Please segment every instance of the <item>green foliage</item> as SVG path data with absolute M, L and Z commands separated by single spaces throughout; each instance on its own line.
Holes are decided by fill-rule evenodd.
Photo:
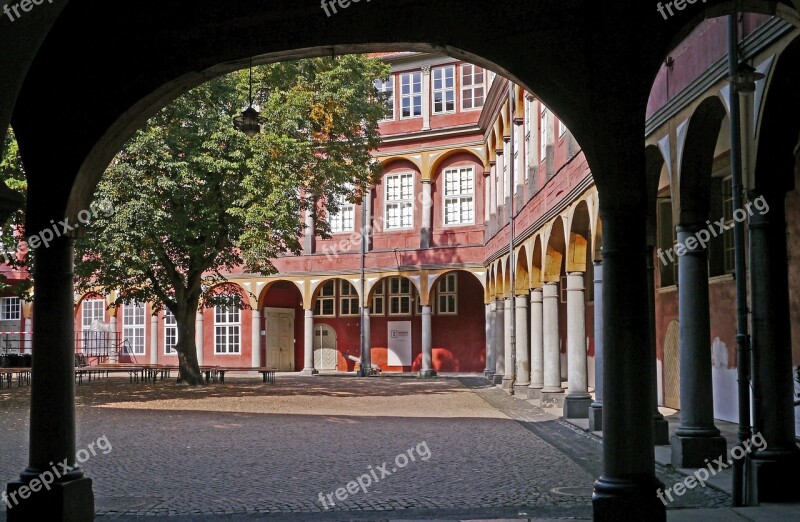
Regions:
M 4 264 L 5 271 L 0 271 L 0 293 L 5 293 L 10 290 L 21 297 L 27 298 L 31 283 L 29 278 L 13 281 L 8 276 L 7 270 L 24 272 L 29 265 L 30 253 L 21 241 L 24 228 L 24 212 L 22 207 L 10 215 L 0 226 L 0 247 L 2 251 L 0 263 Z M 19 151 L 19 147 L 12 130 L 9 126 L 3 138 L 2 156 L 0 156 L 0 182 L 5 183 L 8 188 L 20 194 L 23 202 L 27 189 L 27 180 Z
M 322 233 L 329 231 L 319 202 L 328 202 L 328 211 L 336 211 L 335 199 L 344 195 L 354 201 L 379 175 L 379 167 L 371 161 L 370 151 L 379 144 L 378 122 L 385 113 L 372 83 L 389 72 L 383 63 L 360 56 L 346 56 L 338 58 L 321 58 L 254 67 L 254 102 L 263 107 L 264 129 L 251 140 L 233 127 L 232 120 L 246 104 L 248 93 L 248 70 L 221 77 L 194 89 L 160 111 L 129 142 L 113 162 L 97 188 L 96 197 L 115 210 L 112 215 L 96 217 L 76 246 L 76 277 L 81 289 L 101 287 L 120 292 L 118 302 L 149 301 L 176 313 L 186 305 L 212 306 L 227 301 L 214 287 L 226 281 L 224 274 L 240 268 L 251 273 L 269 274 L 275 272 L 271 260 L 285 253 L 299 253 L 303 211 L 311 209 Z

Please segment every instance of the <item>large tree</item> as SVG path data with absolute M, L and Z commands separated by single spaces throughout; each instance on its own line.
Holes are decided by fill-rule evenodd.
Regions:
M 0 158 L 0 182 L 6 186 L 0 188 L 3 193 L 4 204 L 0 206 L 0 248 L 2 252 L 0 256 L 0 293 L 6 294 L 10 291 L 27 298 L 32 282 L 25 274 L 31 257 L 24 240 L 24 205 L 27 183 L 17 143 L 12 129 L 9 127 L 3 135 L 2 154 Z
M 261 274 L 275 273 L 271 260 L 284 253 L 299 254 L 304 211 L 312 212 L 323 235 L 329 230 L 321 202 L 333 213 L 341 196 L 357 201 L 364 190 L 380 173 L 369 152 L 379 144 L 378 123 L 385 111 L 373 83 L 389 72 L 383 63 L 360 55 L 295 61 L 253 68 L 256 103 L 262 105 L 263 131 L 251 139 L 235 129 L 231 123 L 247 98 L 248 71 L 241 71 L 211 81 L 191 91 L 160 111 L 130 140 L 102 178 L 95 195 L 114 208 L 113 214 L 96 217 L 76 244 L 76 277 L 82 290 L 101 287 L 117 296 L 114 305 L 136 302 L 153 302 L 155 311 L 166 308 L 176 317 L 178 333 L 179 381 L 194 385 L 202 383 L 195 347 L 195 316 L 200 307 L 246 305 L 225 289 L 226 274 L 238 269 Z

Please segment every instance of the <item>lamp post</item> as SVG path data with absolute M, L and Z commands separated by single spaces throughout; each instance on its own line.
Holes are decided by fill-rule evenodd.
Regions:
M 249 74 L 249 99 L 248 107 L 238 116 L 233 119 L 234 126 L 239 130 L 251 138 L 260 132 L 261 128 L 261 123 L 260 112 L 253 107 L 253 82 L 252 59 L 250 57 Z

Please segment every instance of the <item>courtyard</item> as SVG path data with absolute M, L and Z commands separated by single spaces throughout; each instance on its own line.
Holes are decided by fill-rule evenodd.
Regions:
M 122 519 L 168 515 L 186 520 L 218 516 L 223 519 L 336 520 L 537 518 L 542 519 L 592 519 L 591 487 L 601 468 L 601 442 L 525 401 L 512 397 L 477 374 L 446 375 L 432 380 L 395 376 L 362 379 L 347 375 L 302 376 L 278 373 L 276 385 L 261 383 L 260 378 L 232 375 L 225 383 L 196 388 L 174 386 L 173 382 L 130 383 L 126 377 L 112 377 L 77 386 L 77 447 L 86 472 L 94 481 L 97 518 Z M 0 465 L 6 482 L 14 480 L 18 471 L 25 468 L 28 451 L 28 408 L 30 387 L 0 389 Z M 729 496 L 712 488 L 696 488 L 670 505 L 670 509 L 729 506 Z M 659 478 L 667 485 L 681 480 L 683 476 L 659 466 Z M 366 474 L 372 478 L 366 488 L 347 486 Z M 330 494 L 336 506 L 321 503 Z M 107 451 L 87 451 L 94 445 Z

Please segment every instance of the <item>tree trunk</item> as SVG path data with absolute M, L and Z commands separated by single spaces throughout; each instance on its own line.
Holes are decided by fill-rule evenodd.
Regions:
M 193 303 L 178 303 L 178 309 L 175 315 L 178 332 L 178 341 L 175 347 L 178 354 L 179 364 L 179 373 L 178 382 L 187 384 L 191 386 L 199 386 L 205 384 L 202 374 L 199 367 L 195 339 L 196 327 L 195 322 L 197 310 L 197 302 Z

